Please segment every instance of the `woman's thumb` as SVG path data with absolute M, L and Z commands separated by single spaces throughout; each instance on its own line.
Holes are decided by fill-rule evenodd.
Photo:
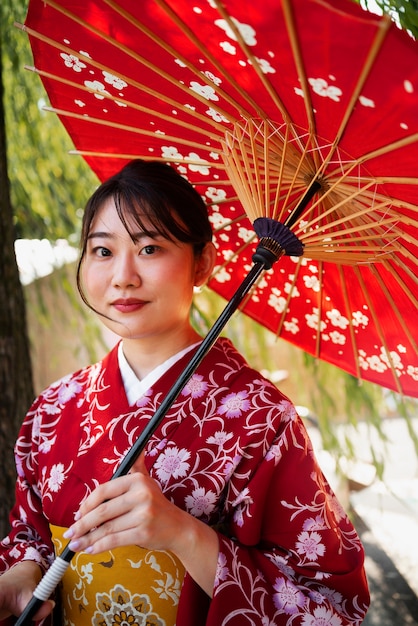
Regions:
M 144 449 L 132 466 L 131 470 L 129 471 L 132 473 L 136 472 L 141 473 L 146 475 L 150 475 L 149 474 L 148 470 L 145 464 L 145 460 L 146 454 Z

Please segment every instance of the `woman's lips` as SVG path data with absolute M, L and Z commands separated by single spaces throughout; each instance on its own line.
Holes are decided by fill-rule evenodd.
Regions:
M 111 304 L 118 311 L 124 313 L 130 313 L 138 310 L 142 308 L 146 303 L 146 302 L 134 299 L 118 299 Z

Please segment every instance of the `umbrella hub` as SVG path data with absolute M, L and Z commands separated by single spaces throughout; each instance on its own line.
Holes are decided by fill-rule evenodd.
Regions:
M 269 217 L 261 217 L 254 221 L 253 226 L 260 240 L 256 250 L 253 256 L 253 261 L 261 263 L 268 269 L 283 255 L 292 256 L 299 256 L 303 255 L 304 245 L 288 226 Z

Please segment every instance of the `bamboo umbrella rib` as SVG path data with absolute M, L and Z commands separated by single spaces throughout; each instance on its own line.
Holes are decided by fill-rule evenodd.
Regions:
M 302 230 L 306 228 L 306 226 L 312 227 L 322 221 L 327 217 L 337 212 L 337 209 L 349 204 L 348 203 L 352 200 L 360 196 L 363 190 L 357 188 L 352 192 L 350 196 L 343 198 L 338 204 L 332 204 L 330 208 L 316 216 L 309 219 L 309 214 L 313 213 L 315 209 L 317 209 L 319 204 L 323 204 L 324 200 L 332 193 L 336 186 L 336 184 L 325 191 L 320 200 L 312 202 L 304 217 L 305 223 L 295 230 L 295 234 L 300 234 Z M 370 214 L 371 208 L 367 207 L 358 214 Z M 349 219 L 354 216 L 350 215 L 341 218 L 341 223 L 344 223 L 345 219 Z M 385 198 L 386 202 L 389 202 L 387 198 Z
M 354 252 L 349 248 L 346 251 L 319 246 L 315 248 L 309 248 L 307 251 L 308 256 L 311 260 L 322 261 L 335 264 L 340 264 L 352 266 L 370 265 L 374 265 L 382 260 L 377 253 L 373 257 L 372 253 L 365 249 Z
M 100 118 L 88 117 L 81 114 L 52 107 L 43 107 L 44 111 L 52 112 L 62 117 L 68 117 L 77 119 L 86 122 L 96 124 L 102 126 L 106 126 L 136 134 L 156 138 L 162 138 L 166 141 L 179 141 L 178 136 L 166 135 L 160 135 L 158 132 L 130 126 L 110 120 L 105 120 Z M 224 167 L 219 163 L 209 162 L 203 159 L 194 159 L 185 158 L 181 159 L 175 159 L 175 162 L 186 162 L 215 167 Z M 212 147 L 203 145 L 190 140 L 182 139 L 183 145 L 187 145 L 193 148 L 198 148 L 209 152 L 219 151 Z
M 221 264 L 215 267 L 213 272 L 209 280 L 216 279 L 217 274 L 231 264 L 234 260 L 238 258 L 240 254 L 250 246 L 256 237 L 255 233 L 238 248 Z
M 401 250 L 405 258 L 416 267 L 415 272 L 416 273 L 412 273 L 412 269 L 408 268 L 408 266 L 404 265 L 400 259 L 396 256 L 392 259 L 393 263 L 398 265 L 404 271 L 408 274 L 414 284 L 418 286 L 418 264 L 417 255 L 412 253 L 405 247 Z
M 378 246 L 373 246 L 353 248 L 351 245 L 340 245 L 335 247 L 323 245 L 319 245 L 306 248 L 306 256 L 313 258 L 325 260 L 332 263 L 338 259 L 340 263 L 344 258 L 348 264 L 368 264 L 370 265 L 382 262 L 384 256 L 391 256 L 392 252 L 390 249 L 383 253 Z
M 248 207 L 252 202 L 252 198 L 248 190 L 247 185 L 242 185 L 242 170 L 236 164 L 232 159 L 231 155 L 226 156 L 224 153 L 222 156 L 226 169 L 228 170 L 232 185 L 236 191 L 241 202 L 244 208 L 248 211 Z
M 313 135 L 309 133 L 304 129 L 299 129 L 295 126 L 288 124 L 280 124 L 278 125 L 270 120 L 266 120 L 270 132 L 269 139 L 283 159 L 285 148 L 289 155 L 290 164 L 298 163 L 301 159 L 305 159 L 307 169 L 312 173 L 316 173 L 316 166 L 314 162 L 311 158 L 313 151 L 309 146 L 313 141 Z M 285 130 L 283 131 L 283 125 Z
M 62 84 L 67 85 L 78 90 L 91 94 L 96 94 L 105 99 L 122 104 L 126 108 L 136 110 L 154 117 L 158 120 L 162 119 L 179 126 L 184 126 L 184 119 L 180 120 L 173 115 L 167 115 L 161 112 L 157 112 L 153 109 L 148 108 L 124 98 L 116 97 L 105 91 L 101 91 L 88 87 L 83 84 L 75 82 L 45 71 L 39 69 L 35 67 L 26 65 L 25 69 L 35 73 L 41 76 Z M 219 134 L 215 134 L 200 126 L 194 126 L 188 122 L 188 128 L 193 131 L 202 135 L 207 139 L 219 141 Z M 218 124 L 209 118 L 205 118 L 204 116 L 200 116 L 201 120 L 205 122 L 210 126 L 218 127 Z M 181 108 L 183 113 L 189 113 L 190 109 L 182 105 L 180 108 L 177 104 L 176 109 Z
M 231 130 L 225 129 L 225 139 L 228 146 L 232 146 L 236 141 L 249 149 L 250 145 L 249 137 L 250 133 L 249 128 L 253 125 L 257 126 L 258 132 L 255 136 L 260 155 L 264 153 L 264 145 L 265 139 L 260 129 L 263 122 L 266 122 L 265 128 L 269 129 L 268 140 L 272 150 L 269 161 L 262 164 L 263 169 L 268 168 L 270 172 L 277 168 L 277 163 L 282 163 L 286 154 L 285 163 L 286 167 L 285 171 L 290 171 L 291 168 L 297 167 L 301 160 L 307 172 L 314 174 L 314 169 L 309 159 L 309 155 L 304 146 L 295 147 L 294 142 L 294 136 L 289 141 L 290 126 L 286 125 L 284 134 L 269 120 L 255 120 L 251 118 L 236 122 Z
M 373 181 L 377 184 L 385 184 L 418 185 L 418 177 L 411 177 L 389 176 L 383 176 L 374 176 Z M 352 180 L 350 176 L 345 179 L 349 182 L 351 181 L 356 183 L 357 179 L 354 176 Z M 362 179 L 366 180 L 366 177 L 362 177 Z
M 356 163 L 361 164 L 367 162 L 367 161 L 385 154 L 395 152 L 397 149 L 405 147 L 418 141 L 418 133 L 414 133 L 403 138 L 386 145 L 382 146 L 375 150 L 363 155 L 356 160 Z
M 415 272 L 410 268 L 404 264 L 402 262 L 397 256 L 391 260 L 390 266 L 388 263 L 388 269 L 396 281 L 400 286 L 401 290 L 405 290 L 406 293 L 416 309 L 418 308 L 418 300 L 416 294 L 416 287 L 418 284 L 418 275 L 416 271 Z M 415 288 L 414 292 L 408 287 L 403 279 L 399 275 L 395 269 L 400 269 L 406 274 L 411 283 Z
M 208 116 L 204 116 L 181 103 L 177 100 L 167 97 L 163 91 L 157 91 L 144 84 L 139 82 L 134 79 L 117 71 L 117 76 L 133 87 L 157 99 L 162 100 L 171 106 L 185 111 L 189 115 L 206 124 L 219 128 L 221 135 L 224 131 L 222 126 Z M 113 68 L 96 61 L 91 57 L 83 56 L 79 52 L 36 31 L 25 25 L 15 23 L 16 27 L 25 32 L 32 37 L 38 39 L 43 42 L 60 51 L 78 58 L 82 57 L 91 66 L 111 74 L 116 74 Z M 196 92 L 193 92 L 193 98 L 207 105 L 207 100 Z M 230 118 L 230 115 L 215 105 L 211 107 L 215 109 L 227 119 Z M 189 96 L 191 91 L 186 89 Z M 181 86 L 179 82 L 177 86 Z M 233 118 L 229 121 L 233 122 Z
M 292 191 L 296 184 L 296 180 L 299 175 L 303 162 L 305 156 L 305 152 L 303 152 L 300 156 L 298 164 L 294 172 L 293 173 L 293 178 L 290 184 L 290 186 L 287 197 L 284 202 L 284 205 L 287 206 L 291 191 Z M 305 151 L 307 149 L 308 143 L 305 147 Z
M 387 231 L 379 232 L 382 227 L 389 224 L 391 225 L 399 221 L 394 217 L 388 218 L 380 221 L 376 224 L 373 222 L 365 222 L 363 223 L 357 222 L 352 218 L 355 216 L 348 216 L 346 217 L 324 225 L 318 229 L 313 230 L 299 236 L 300 240 L 307 245 L 311 243 L 316 243 L 320 241 L 324 241 L 324 238 L 331 239 L 334 243 L 335 237 L 345 240 L 353 241 L 353 239 L 348 237 L 351 233 L 360 233 L 364 231 L 367 233 L 376 229 L 369 237 L 377 239 L 385 239 Z M 353 223 L 352 227 L 345 227 L 342 229 L 330 230 L 341 224 L 346 224 Z M 392 239 L 400 236 L 401 232 L 391 235 Z
M 255 199 L 256 206 L 264 213 L 265 207 L 264 208 L 263 186 L 261 182 L 260 176 L 261 172 L 259 171 L 258 164 L 258 160 L 255 147 L 254 127 L 252 124 L 249 129 L 250 131 L 250 145 L 251 149 L 250 158 L 250 163 L 254 164 L 254 176 L 252 188 Z M 248 161 L 246 157 L 246 162 L 248 165 Z M 248 166 L 247 169 L 248 172 Z
M 254 200 L 255 197 L 254 192 L 252 178 L 250 174 L 251 170 L 247 156 L 245 152 L 240 156 L 243 158 L 243 164 L 237 156 L 237 151 L 235 147 L 229 150 L 223 142 L 225 151 L 229 152 L 229 154 L 223 155 L 223 157 L 227 166 L 227 171 L 231 177 L 231 181 L 237 193 L 241 198 L 242 203 L 245 209 L 252 221 L 258 216 L 257 206 Z
M 302 265 L 302 257 L 299 257 L 296 267 L 293 273 L 293 279 L 291 284 L 291 288 L 287 298 L 286 305 L 281 312 L 281 313 L 275 333 L 277 339 L 281 334 L 287 313 L 288 309 L 288 305 L 290 300 L 291 295 L 289 294 L 293 293 Z
M 392 245 L 398 241 L 398 236 L 395 235 L 384 242 L 386 249 L 382 249 L 382 246 L 377 235 L 363 235 L 359 234 L 359 236 L 347 238 L 343 237 L 338 238 L 338 233 L 336 233 L 337 237 L 330 236 L 329 238 L 324 238 L 306 242 L 305 240 L 301 239 L 304 244 L 306 252 L 307 251 L 321 247 L 328 249 L 334 249 L 339 251 L 343 250 L 362 251 L 379 251 L 386 254 L 389 252 L 391 253 L 399 251 L 400 246 Z M 367 246 L 363 245 L 355 246 L 356 243 L 362 244 L 367 243 Z M 375 242 L 374 244 L 368 242 Z
M 223 220 L 222 226 L 215 228 L 214 229 L 214 234 L 217 235 L 218 233 L 222 233 L 225 229 L 236 224 L 241 225 L 242 223 L 243 218 L 247 217 L 245 212 L 242 214 L 232 219 L 228 219 L 224 221 Z M 251 239 L 252 242 L 255 239 L 256 235 L 254 230 Z
M 391 264 L 384 261 L 384 267 L 398 283 L 402 289 L 404 293 L 409 299 L 414 308 L 418 308 L 418 300 L 416 296 L 400 278 L 398 274 L 392 269 Z M 386 284 L 378 272 L 376 272 L 376 268 L 372 268 L 372 271 L 389 301 L 400 323 L 403 328 L 405 323 L 400 313 L 395 300 L 388 289 Z M 409 328 L 404 328 L 404 330 L 418 355 L 418 347 L 416 342 L 410 333 Z
M 402 209 L 408 209 L 415 213 L 417 212 L 417 205 L 401 199 L 397 198 L 391 197 L 391 203 L 394 207 L 398 207 Z M 417 221 L 407 215 L 401 215 L 401 220 L 406 224 L 417 225 Z
M 330 185 L 337 185 L 336 189 L 334 189 L 335 194 L 341 197 L 345 197 L 353 192 L 353 189 L 357 189 L 361 191 L 357 198 L 360 203 L 364 204 L 368 203 L 369 205 L 373 206 L 377 199 L 384 200 L 390 200 L 392 205 L 394 201 L 394 198 L 380 191 L 379 190 L 379 182 L 368 177 L 359 176 L 349 182 L 348 177 L 339 183 L 337 178 L 335 179 L 327 176 L 327 180 Z
M 335 264 L 339 264 L 351 266 L 372 265 L 382 261 L 382 255 L 377 254 L 371 257 L 370 253 L 365 249 L 354 252 L 350 248 L 348 252 L 344 252 L 321 246 L 314 248 L 308 248 L 306 252 L 306 258 L 311 260 L 322 261 Z
M 376 268 L 372 267 L 371 270 L 376 280 L 379 284 L 382 290 L 390 303 L 392 310 L 401 326 L 403 331 L 408 338 L 416 353 L 418 353 L 418 346 L 408 326 L 400 313 L 399 309 L 389 290 L 386 286 L 386 283 L 382 279 L 378 272 L 376 272 Z
M 395 152 L 396 150 L 407 146 L 418 141 L 418 133 L 410 135 L 365 154 L 347 163 L 349 167 L 341 174 L 341 170 L 343 163 L 339 162 L 339 169 L 333 172 L 327 173 L 325 177 L 330 185 L 329 189 L 325 191 L 323 195 L 329 194 L 337 184 L 339 185 L 344 180 L 348 178 L 352 171 L 372 159 L 383 155 L 387 153 Z M 323 161 L 318 169 L 317 176 L 324 175 L 332 154 L 329 153 Z M 371 179 L 367 175 L 365 179 L 369 181 L 367 185 L 376 184 L 375 179 Z M 400 206 L 404 206 L 404 202 L 398 201 Z M 412 209 L 416 209 L 416 205 L 410 205 Z M 311 208 L 315 208 L 315 203 L 313 203 Z M 335 180 L 331 179 L 335 176 Z M 358 178 L 354 180 L 359 180 Z M 385 178 L 384 176 L 383 183 Z
M 286 301 L 283 307 L 283 309 L 278 326 L 275 332 L 277 338 L 279 336 L 282 330 L 290 305 L 291 298 L 294 296 L 294 290 L 295 292 L 297 274 L 300 267 L 300 262 L 297 270 L 294 274 L 292 280 L 289 284 L 289 289 L 288 287 Z M 283 292 L 281 292 L 281 295 L 284 296 Z
M 275 172 L 274 161 L 274 147 L 276 144 L 276 137 L 274 133 L 272 135 L 269 131 L 269 125 L 267 120 L 263 120 L 261 134 L 263 138 L 263 154 L 258 168 L 260 175 L 262 174 L 264 178 L 264 202 L 266 209 L 264 215 L 268 214 L 267 208 L 270 204 L 270 198 L 272 183 L 272 177 Z M 283 156 L 283 152 L 281 153 L 279 167 L 279 180 L 282 173 Z M 272 160 L 273 166 L 270 170 L 268 166 Z M 273 207 L 273 212 L 270 217 L 274 217 L 274 204 Z
M 328 240 L 331 247 L 335 243 L 338 248 L 340 244 L 350 245 L 354 242 L 368 242 L 373 241 L 377 242 L 375 246 L 378 249 L 382 251 L 387 252 L 384 248 L 382 250 L 382 245 L 388 248 L 389 250 L 398 251 L 400 246 L 392 246 L 393 243 L 399 242 L 399 234 L 394 234 L 383 238 L 377 234 L 366 235 L 361 233 L 355 237 L 344 237 L 344 233 L 341 233 L 341 237 L 339 239 L 337 230 L 334 235 L 330 235 L 329 239 L 325 238 L 319 239 L 316 241 L 311 240 L 304 246 L 308 248 L 315 243 L 320 243 L 326 246 L 328 245 Z
M 394 252 L 390 247 L 387 251 L 383 252 L 380 246 L 376 245 L 370 245 L 366 247 L 358 247 L 357 249 L 350 245 L 345 245 L 341 244 L 337 246 L 329 245 L 323 244 L 325 245 L 318 246 L 306 247 L 306 252 L 309 256 L 316 250 L 323 250 L 323 259 L 325 260 L 327 256 L 331 257 L 334 253 L 341 255 L 344 251 L 354 255 L 357 253 L 362 259 L 366 258 L 369 263 L 380 262 L 383 256 L 389 256 Z M 333 259 L 329 258 L 330 262 Z
M 349 332 L 354 355 L 358 355 L 358 350 L 356 338 L 354 330 L 353 321 L 353 312 L 350 303 L 345 275 L 342 266 L 338 266 L 338 271 L 340 279 L 340 286 L 342 291 L 345 307 L 349 314 Z M 356 373 L 356 377 L 360 380 L 362 380 L 361 371 L 358 357 L 354 359 Z
M 279 175 L 276 187 L 276 191 L 273 206 L 273 211 L 272 218 L 277 219 L 279 212 L 280 188 L 281 190 L 282 183 L 284 176 L 284 171 L 288 142 L 289 129 L 286 124 L 286 130 L 283 144 L 283 148 L 282 157 L 280 162 L 280 166 Z
M 227 132 L 225 138 L 224 149 L 231 157 L 226 161 L 230 167 L 233 159 L 236 163 L 236 167 L 242 171 L 239 184 L 247 187 L 247 194 L 254 199 L 245 203 L 251 212 L 252 218 L 266 215 L 270 203 L 269 192 L 274 178 L 275 164 L 270 151 L 274 138 L 274 146 L 278 145 L 275 131 L 272 135 L 266 131 L 271 126 L 268 120 L 247 120 L 244 127 L 240 124 L 235 124 L 233 132 Z M 313 178 L 313 174 L 308 175 L 305 161 L 306 153 L 289 152 L 291 144 L 283 138 L 280 144 L 280 153 L 276 153 L 280 161 L 277 178 L 274 182 L 276 186 L 276 198 L 271 203 L 272 210 L 269 215 L 277 219 L 279 191 L 283 188 L 287 189 L 287 197 L 284 202 L 284 208 L 288 205 L 290 197 L 298 192 L 306 190 L 306 180 Z M 292 163 L 289 170 L 289 157 Z M 237 177 L 233 179 L 236 187 Z M 258 204 L 253 202 L 258 199 Z
M 337 234 L 341 236 L 351 233 L 350 228 L 357 227 L 362 230 L 367 229 L 383 238 L 390 232 L 397 232 L 401 237 L 404 231 L 398 225 L 404 223 L 399 218 L 390 211 L 382 211 L 385 207 L 378 206 L 378 209 L 362 208 L 363 205 L 353 204 L 348 206 L 351 211 L 344 214 L 337 210 L 333 215 L 328 213 L 327 218 L 323 223 L 316 226 L 317 218 L 314 218 L 310 221 L 306 220 L 304 227 L 304 231 L 305 235 L 299 235 L 302 236 L 314 238 Z M 342 225 L 344 228 L 342 231 L 338 227 Z
M 161 79 L 162 78 L 179 89 L 190 95 L 190 88 L 178 81 L 169 73 L 164 71 L 160 66 L 156 65 L 150 60 L 143 57 L 132 49 L 106 34 L 60 5 L 52 0 L 44 0 L 44 2 L 79 25 L 94 33 L 112 46 L 124 52 L 124 53 L 154 72 Z M 248 116 L 249 112 L 247 111 L 217 85 L 216 87 L 217 92 L 238 111 L 240 115 Z M 151 37 L 154 42 L 175 58 L 181 58 L 176 50 L 171 49 L 165 41 L 155 36 Z M 193 70 L 196 75 L 207 84 L 215 88 L 215 83 L 194 68 Z M 146 31 L 140 23 L 127 13 L 126 18 L 134 27 L 142 29 L 146 34 Z M 231 121 L 230 114 L 215 106 L 214 108 Z M 207 104 L 207 99 L 194 92 L 194 97 Z M 200 50 L 204 55 L 204 48 L 201 44 Z M 194 67 L 188 64 L 189 69 Z M 165 98 L 162 92 L 161 97 Z M 247 99 L 248 98 L 244 98 L 244 103 Z
M 276 170 L 274 162 L 274 148 L 276 137 L 269 132 L 269 125 L 267 120 L 263 120 L 257 129 L 262 138 L 263 146 L 263 152 L 258 152 L 255 144 L 253 148 L 254 152 L 254 157 L 257 163 L 257 175 L 261 189 L 262 197 L 262 202 L 259 206 L 262 215 L 269 215 L 274 218 L 274 204 L 271 204 L 270 199 L 271 190 L 274 180 L 276 174 Z M 283 170 L 282 168 L 284 157 L 283 151 L 280 156 L 279 171 L 279 180 Z M 270 210 L 271 205 L 273 208 L 273 214 Z M 272 161 L 272 168 L 268 167 Z M 277 186 L 280 184 L 278 181 Z
M 270 137 L 268 131 L 268 124 L 265 119 L 263 122 L 264 147 L 263 162 L 267 165 L 270 161 L 270 156 L 271 144 Z M 265 182 L 265 186 L 266 206 L 268 202 L 270 197 L 270 172 L 266 167 L 266 171 L 264 175 Z
M 91 57 L 84 56 L 70 47 L 55 41 L 24 25 L 16 23 L 15 26 L 24 31 L 31 36 L 61 51 L 79 58 L 81 57 L 93 67 L 116 75 L 130 85 L 158 99 L 160 99 L 177 108 L 185 109 L 188 114 L 202 120 L 206 123 L 212 123 L 209 117 L 206 117 L 194 111 L 177 100 L 167 97 L 164 89 L 157 91 L 142 83 L 140 83 L 131 77 L 115 71 L 113 68 L 96 61 Z M 227 112 L 216 105 L 216 103 L 211 102 L 211 106 L 221 115 L 232 123 L 235 120 Z M 172 78 L 169 80 L 190 97 L 190 89 Z M 208 104 L 208 99 L 194 91 L 192 98 L 206 105 Z M 151 69 L 153 69 L 146 60 L 138 55 L 135 55 L 135 60 Z M 105 38 L 118 49 L 122 49 L 122 45 L 110 38 Z M 171 75 L 162 73 L 158 78 L 166 78 Z M 220 126 L 213 120 L 213 126 Z M 81 25 L 88 27 L 87 23 Z M 125 51 L 129 51 L 128 47 Z
M 366 59 L 362 66 L 361 72 L 358 78 L 356 85 L 354 89 L 337 133 L 337 142 L 341 138 L 345 130 L 366 80 L 372 68 L 377 55 L 386 37 L 391 25 L 391 20 L 388 15 L 384 15 L 378 23 L 378 30 L 370 48 Z
M 98 157 L 114 158 L 117 159 L 130 160 L 139 158 L 148 161 L 150 160 L 155 161 L 171 163 L 175 164 L 180 163 L 203 166 L 207 166 L 208 162 L 204 160 L 190 159 L 170 157 L 160 157 L 152 155 L 147 156 L 142 154 L 130 153 L 122 153 L 94 151 L 72 149 L 68 151 L 69 154 L 74 155 L 93 158 Z M 214 167 L 222 167 L 221 165 L 211 164 Z M 55 112 L 55 109 L 47 109 L 50 110 Z
M 285 121 L 291 124 L 292 123 L 292 119 L 284 104 L 264 74 L 257 59 L 253 54 L 244 40 L 240 31 L 225 9 L 222 3 L 218 0 L 214 0 L 214 3 L 220 15 L 226 22 L 233 33 L 235 38 L 241 49 L 249 60 L 256 74 L 275 105 L 277 107 Z M 265 114 L 262 110 L 259 111 L 259 115 L 264 118 Z
M 171 19 L 181 30 L 189 40 L 194 44 L 201 54 L 207 58 L 210 62 L 218 71 L 228 85 L 233 86 L 235 90 L 245 102 L 251 105 L 259 117 L 264 117 L 264 111 L 259 107 L 258 103 L 251 98 L 247 91 L 243 90 L 232 75 L 219 61 L 216 57 L 214 57 L 203 43 L 195 34 L 178 16 L 165 0 L 156 0 L 156 2 L 167 14 Z M 204 76 L 185 58 L 179 55 L 178 51 L 174 50 L 172 54 L 181 59 L 184 64 L 201 79 L 205 80 L 207 84 L 212 85 L 211 81 Z M 248 113 L 239 112 L 245 117 L 249 117 Z M 219 10 L 218 2 L 215 1 L 215 4 Z M 108 2 L 112 0 L 104 0 Z
M 418 244 L 418 241 L 415 233 L 410 233 L 404 230 L 401 230 L 403 242 L 408 243 L 415 247 L 416 248 Z M 415 264 L 418 264 L 418 259 L 415 255 L 414 260 Z M 405 248 L 405 246 L 403 246 L 403 251 Z M 417 228 L 417 226 L 414 227 Z
M 321 325 L 323 305 L 323 294 L 324 274 L 324 270 L 323 261 L 319 259 L 318 266 L 318 272 L 319 286 L 318 313 L 318 321 L 316 338 L 315 347 L 315 357 L 318 358 L 320 357 L 321 342 L 322 334 L 321 329 Z
M 334 187 L 335 192 L 341 195 L 352 192 L 354 184 L 358 187 L 361 192 L 358 197 L 364 196 L 364 201 L 373 201 L 377 198 L 389 200 L 392 206 L 409 209 L 415 213 L 417 208 L 416 204 L 407 201 L 376 190 L 385 183 L 392 184 L 418 185 L 418 178 L 405 178 L 397 180 L 384 177 L 371 178 L 367 175 L 365 176 L 361 175 L 354 177 L 348 176 L 341 180 L 341 173 L 336 176 L 327 174 L 326 180 L 330 185 Z M 369 190 L 374 184 L 375 190 Z M 364 187 L 359 186 L 364 183 Z
M 357 229 L 359 235 L 352 237 L 339 236 L 337 231 L 335 236 L 331 235 L 322 239 L 307 242 L 302 240 L 306 250 L 311 250 L 322 246 L 326 251 L 333 250 L 337 251 L 350 250 L 354 253 L 359 252 L 363 253 L 374 252 L 378 255 L 391 255 L 403 251 L 403 244 L 400 242 L 399 235 L 395 233 L 389 236 L 383 237 L 377 233 L 366 234 L 362 233 L 361 229 Z M 364 231 L 368 233 L 370 229 Z M 373 253 L 373 258 L 377 259 Z
M 404 209 L 409 209 L 415 214 L 417 210 L 417 205 L 401 199 L 376 191 L 370 191 L 370 184 L 369 188 L 363 187 L 361 188 L 356 200 L 364 205 L 368 202 L 372 202 L 373 205 L 378 200 L 388 202 L 389 200 L 390 205 L 387 210 L 391 210 L 390 206 L 397 207 Z M 335 193 L 341 196 L 348 193 L 351 193 L 353 189 L 353 185 L 347 184 L 343 182 L 333 181 L 333 184 L 337 184 L 337 189 L 334 189 Z M 404 214 L 398 212 L 399 221 L 416 226 L 418 225 L 418 221 Z M 356 178 L 355 183 L 366 182 L 378 185 L 379 181 L 368 178 L 362 179 Z
M 301 84 L 306 114 L 309 126 L 309 134 L 316 134 L 316 128 L 313 108 L 310 93 L 310 89 L 305 70 L 298 38 L 292 9 L 291 8 L 289 0 L 284 0 L 282 4 L 286 25 L 287 31 L 292 49 L 299 79 Z
M 194 178 L 193 184 L 195 187 L 199 187 L 203 186 L 207 187 L 212 186 L 222 187 L 227 186 L 227 187 L 231 186 L 231 182 L 229 178 L 222 179 L 218 178 L 212 180 L 205 177 L 205 178 L 200 180 L 196 178 L 195 180 Z
M 369 311 L 381 342 L 383 347 L 391 369 L 393 377 L 398 393 L 402 394 L 402 391 L 398 375 L 394 366 L 393 360 L 384 335 L 380 322 L 379 317 L 370 299 L 368 291 L 365 286 L 361 273 L 357 267 L 354 267 L 353 270 L 358 280 L 364 296 L 366 300 Z
M 332 204 L 328 210 L 315 217 L 311 218 L 309 225 L 312 225 L 331 215 L 335 212 L 338 217 L 338 209 L 346 205 L 355 207 L 359 206 L 364 208 L 360 210 L 359 215 L 363 213 L 368 215 L 370 221 L 378 222 L 382 220 L 384 215 L 388 215 L 392 216 L 399 222 L 409 224 L 412 219 L 408 217 L 392 211 L 393 199 L 387 196 L 375 193 L 368 197 L 366 188 L 355 188 L 354 192 L 352 191 L 353 187 L 349 188 L 352 193 L 348 196 L 343 196 L 341 200 Z M 363 195 L 367 195 L 367 199 L 372 200 L 373 204 L 365 204 L 362 197 Z M 357 215 L 352 213 L 341 218 L 343 223 L 345 219 L 349 219 Z M 326 192 L 321 199 L 323 201 L 332 194 Z M 316 207 L 311 207 L 311 214 Z M 341 197 L 341 194 L 337 191 L 338 196 Z
M 329 162 L 337 147 L 345 131 L 366 80 L 372 68 L 376 57 L 385 39 L 391 25 L 391 18 L 385 14 L 378 24 L 378 30 L 369 50 L 365 61 L 362 65 L 360 74 L 358 78 L 350 99 L 348 103 L 334 141 L 333 146 L 326 158 L 326 162 Z
M 206 195 L 204 199 L 208 206 L 221 206 L 224 204 L 229 204 L 232 202 L 239 201 L 239 197 L 237 195 L 235 196 L 230 196 L 226 198 L 213 200 L 215 199 L 209 199 Z M 240 218 L 241 220 L 245 217 L 247 217 L 246 213 L 244 213 Z M 210 181 L 208 181 L 208 184 L 210 184 Z

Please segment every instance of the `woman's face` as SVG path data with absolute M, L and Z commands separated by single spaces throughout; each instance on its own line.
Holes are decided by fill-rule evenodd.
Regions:
M 204 283 L 212 271 L 213 263 L 213 253 L 204 251 L 201 257 L 195 258 L 192 245 L 166 239 L 157 233 L 152 237 L 146 234 L 133 224 L 129 224 L 134 241 L 126 230 L 117 213 L 113 199 L 109 199 L 100 210 L 92 222 L 81 272 L 83 287 L 90 305 L 103 316 L 102 320 L 105 325 L 120 336 L 127 339 L 152 339 L 163 341 L 190 328 L 189 313 L 193 295 L 193 288 Z M 211 250 L 211 243 L 206 249 Z

